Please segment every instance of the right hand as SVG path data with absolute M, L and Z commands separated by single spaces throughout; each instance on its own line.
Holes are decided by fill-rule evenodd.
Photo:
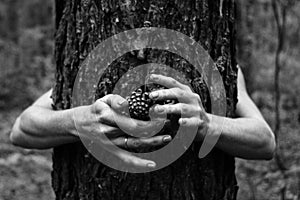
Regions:
M 120 110 L 127 106 L 127 101 L 119 95 L 114 95 L 110 94 L 98 100 L 90 106 L 82 106 L 74 108 L 74 112 L 73 116 L 76 129 L 74 132 L 81 137 L 86 137 L 94 141 L 95 139 L 103 145 L 116 145 L 125 148 L 136 149 L 146 147 L 160 146 L 168 143 L 172 139 L 170 135 L 165 135 L 139 138 L 127 137 L 125 132 L 135 132 L 140 133 L 145 136 L 155 129 L 159 126 L 164 124 L 164 121 L 143 121 L 132 119 L 115 111 Z M 112 153 L 127 164 L 137 167 L 146 167 L 153 168 L 157 164 L 152 161 L 144 159 L 134 156 L 131 152 L 118 150 Z M 103 134 L 104 134 L 109 138 L 112 143 L 108 142 L 106 138 Z M 119 128 L 120 124 L 123 130 Z

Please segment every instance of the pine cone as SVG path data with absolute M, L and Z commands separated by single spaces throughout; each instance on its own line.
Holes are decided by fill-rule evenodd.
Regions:
M 140 88 L 133 92 L 128 100 L 129 106 L 129 112 L 131 117 L 137 119 L 145 120 L 149 120 L 149 111 L 150 107 L 154 105 L 152 99 L 150 99 L 149 94 L 149 92 L 144 90 L 144 91 Z
M 162 104 L 160 105 L 174 103 L 176 102 L 173 100 L 159 101 L 155 101 L 150 98 L 149 95 L 152 91 L 162 89 L 166 89 L 165 87 L 157 85 L 149 85 L 147 86 L 145 85 L 132 92 L 130 97 L 127 99 L 129 104 L 129 112 L 131 117 L 135 119 L 143 120 L 147 121 L 150 120 L 149 111 L 151 107 L 155 104 Z
M 164 105 L 165 104 L 174 104 L 178 102 L 177 100 L 168 100 L 164 101 L 152 100 L 149 96 L 149 94 L 153 91 L 162 89 L 166 89 L 167 88 L 160 85 L 155 84 L 151 84 L 149 85 L 145 85 L 137 89 L 131 93 L 130 97 L 126 98 L 129 104 L 129 113 L 131 118 L 147 121 L 151 120 L 150 119 L 149 112 L 151 107 L 156 104 Z M 169 114 L 165 117 L 171 121 L 169 124 L 164 126 L 162 130 L 158 133 L 156 135 L 168 134 L 175 138 L 179 125 L 178 120 L 180 117 L 180 115 Z M 159 149 L 162 147 L 145 147 L 140 149 L 130 150 L 130 151 L 138 153 L 142 153 L 151 152 Z M 174 124 L 171 127 L 170 124 Z

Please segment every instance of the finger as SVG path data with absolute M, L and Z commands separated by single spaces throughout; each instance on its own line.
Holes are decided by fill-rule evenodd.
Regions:
M 108 137 L 107 138 L 111 139 L 118 138 L 118 137 L 126 135 L 126 133 L 124 133 L 121 129 L 107 125 L 103 124 L 102 124 L 98 126 L 102 126 L 101 127 L 99 131 L 99 134 L 104 134 Z
M 122 161 L 128 165 L 135 167 L 142 168 L 154 168 L 156 167 L 156 163 L 150 160 L 143 159 L 138 157 L 134 156 L 131 154 L 125 151 L 119 151 L 114 154 L 122 160 Z
M 151 99 L 164 101 L 167 100 L 177 100 L 182 103 L 187 103 L 198 104 L 203 108 L 200 96 L 197 94 L 190 91 L 183 90 L 179 88 L 173 88 L 169 89 L 166 89 L 158 90 L 151 92 L 149 96 Z
M 127 143 L 125 137 L 121 137 L 113 139 L 112 142 L 116 145 L 124 148 L 135 149 L 146 147 L 151 147 L 160 146 L 169 142 L 173 139 L 172 138 L 170 135 L 163 135 L 161 136 L 156 136 L 149 138 L 127 138 Z
M 97 102 L 93 103 L 92 108 L 92 112 L 97 114 L 102 113 L 105 109 L 109 109 L 110 107 L 109 105 L 102 100 L 102 98 L 97 100 L 95 101 Z
M 196 106 L 183 103 L 179 103 L 175 104 L 157 105 L 154 106 L 154 112 L 159 115 L 174 114 L 181 114 L 181 116 L 185 118 L 190 116 L 196 116 L 200 117 L 201 116 L 200 114 L 202 110 L 200 106 Z
M 101 141 L 101 144 L 105 146 L 106 148 L 111 149 L 109 152 L 116 156 L 126 165 L 128 165 L 132 167 L 143 168 L 154 168 L 156 167 L 156 163 L 153 161 L 137 157 L 138 156 L 135 156 L 129 152 L 119 149 L 112 148 L 111 146 L 114 145 L 112 142 L 106 141 Z M 113 149 L 115 150 L 112 150 Z
M 177 100 L 180 102 L 189 102 L 190 100 L 190 95 L 185 91 L 179 88 L 172 88 L 170 89 L 163 89 L 154 91 L 150 93 L 149 97 L 155 100 Z
M 168 88 L 173 88 L 177 87 L 182 89 L 191 91 L 190 87 L 181 83 L 173 78 L 161 75 L 155 74 L 151 74 L 149 78 L 149 81 L 162 85 Z
M 165 144 L 171 141 L 172 139 L 173 138 L 169 135 L 164 135 L 162 136 L 156 136 L 148 138 L 128 138 L 128 140 L 127 144 L 128 148 L 136 148 L 151 147 L 160 146 Z
M 154 135 L 160 131 L 163 127 L 165 123 L 168 120 L 162 119 L 156 119 L 149 121 L 136 120 L 116 112 L 109 107 L 108 108 L 103 106 L 102 105 L 102 110 L 97 112 L 99 113 L 95 115 L 97 121 L 101 124 L 109 125 L 110 126 L 117 127 L 123 131 L 123 132 L 135 137 L 150 137 Z M 99 104 L 103 104 L 108 105 L 103 102 L 101 100 Z
M 119 95 L 113 94 L 109 94 L 107 95 L 100 99 L 100 100 L 108 105 L 112 108 L 116 110 L 118 110 L 124 108 L 128 106 L 128 104 L 127 100 Z
M 178 122 L 181 125 L 179 126 L 190 127 L 200 127 L 203 123 L 203 121 L 201 119 L 194 117 L 190 118 L 180 118 Z
M 132 136 L 140 138 L 153 136 L 161 130 L 164 126 L 164 124 L 169 120 L 161 119 L 155 119 L 150 121 L 146 121 L 138 120 L 127 117 L 123 115 L 115 114 L 114 117 L 115 122 L 120 129 L 126 133 Z

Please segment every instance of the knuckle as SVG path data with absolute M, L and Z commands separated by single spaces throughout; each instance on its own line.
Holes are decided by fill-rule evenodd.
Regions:
M 108 94 L 104 97 L 108 99 L 114 96 L 114 94 Z
M 163 139 L 158 138 L 157 139 L 153 139 L 151 142 L 152 145 L 155 146 L 160 144 L 160 141 Z
M 111 102 L 115 103 L 113 102 L 117 101 L 122 98 L 120 95 L 114 94 L 110 94 L 109 98 Z
M 168 105 L 168 113 L 173 113 L 177 111 L 175 110 L 177 110 L 175 106 L 171 105 Z
M 103 103 L 102 98 L 98 99 L 95 101 L 95 104 L 98 104 Z
M 108 118 L 109 115 L 107 110 L 109 109 L 104 108 L 97 116 L 99 122 L 105 122 Z
M 173 114 L 174 113 L 180 112 L 181 109 L 176 105 L 170 105 L 169 108 L 170 106 L 170 110 Z
M 174 88 L 174 92 L 176 97 L 179 98 L 183 97 L 185 95 L 185 91 L 179 88 Z
M 98 117 L 97 121 L 101 123 L 105 122 L 105 117 L 102 115 L 98 115 Z
M 152 77 L 157 81 L 159 81 L 160 80 L 162 76 L 160 74 L 156 74 L 155 77 Z
M 181 97 L 186 96 L 186 92 L 184 90 L 180 90 L 179 93 L 179 94 Z
M 111 97 L 113 101 L 117 101 L 115 102 L 122 100 L 127 100 L 125 99 L 121 96 L 116 94 L 112 94 L 114 95 Z
M 182 93 L 182 89 L 181 89 L 177 87 L 173 89 L 173 90 L 175 94 L 180 94 L 181 91 Z
M 160 96 L 163 98 L 167 96 L 168 92 L 168 90 L 161 90 L 160 92 Z
M 202 110 L 200 106 L 197 106 L 193 109 L 195 109 L 195 112 L 201 114 L 202 112 Z
M 167 113 L 173 112 L 172 111 L 172 109 L 170 105 L 166 105 L 162 106 L 163 110 Z
M 106 100 L 106 104 L 110 104 L 113 100 L 114 98 L 114 94 L 108 94 L 105 96 Z
M 133 146 L 136 148 L 140 147 L 141 145 L 142 144 L 140 139 L 134 139 L 133 142 Z
M 149 145 L 151 145 L 153 142 L 151 139 L 147 138 L 142 141 L 142 145 L 143 147 Z
M 178 83 L 176 79 L 175 81 L 175 79 L 170 77 L 170 80 L 172 84 L 177 85 Z
M 181 102 L 180 108 L 181 106 L 181 112 L 184 114 L 188 113 L 188 109 L 189 110 L 187 105 L 182 103 Z
M 201 99 L 199 95 L 195 93 L 193 93 L 193 96 L 197 102 L 201 102 Z
M 169 92 L 175 95 L 177 95 L 180 89 L 177 87 L 172 88 L 168 89 L 171 91 Z
M 184 85 L 182 86 L 184 90 L 191 91 L 191 89 L 188 85 Z
M 202 127 L 204 123 L 204 121 L 200 119 L 197 120 L 197 125 L 198 127 Z
M 101 111 L 103 106 L 103 102 L 99 99 L 94 102 L 92 108 L 93 106 L 93 111 L 97 112 Z

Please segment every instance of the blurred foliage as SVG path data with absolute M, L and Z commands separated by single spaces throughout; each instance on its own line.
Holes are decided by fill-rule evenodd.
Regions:
M 48 1 L 32 0 L 28 1 L 14 0 L 2 0 L 0 3 L 0 86 L 0 110 L 9 110 L 15 108 L 25 108 L 34 100 L 44 92 L 51 87 L 52 81 L 54 77 L 53 58 L 53 27 L 52 2 Z
M 32 0 L 0 0 L 0 126 L 0 199 L 7 199 L 11 200 L 18 199 L 53 199 L 50 183 L 51 159 L 51 151 L 29 151 L 14 147 L 9 143 L 8 134 L 16 116 L 39 96 L 52 86 L 54 77 L 53 56 L 53 13 L 52 1 Z M 287 185 L 284 198 L 289 200 L 300 199 L 300 127 L 298 119 L 300 111 L 300 55 L 300 2 L 299 1 L 287 12 L 287 34 L 282 58 L 284 67 L 281 72 L 280 87 L 282 94 L 280 109 L 282 126 L 279 136 L 279 144 L 280 154 L 288 169 L 285 176 L 281 174 L 274 160 L 268 161 L 248 161 L 237 158 L 237 175 L 240 187 L 239 194 L 239 200 L 257 199 L 255 200 L 281 199 L 281 192 L 283 185 Z M 274 128 L 274 75 L 274 61 L 277 42 L 275 23 L 270 0 L 250 0 L 241 2 L 240 6 L 243 25 L 238 28 L 238 39 L 244 41 L 238 43 L 239 62 L 243 68 L 252 97 L 270 125 Z
M 295 5 L 287 9 L 286 34 L 283 52 L 281 56 L 282 66 L 279 82 L 281 95 L 280 105 L 281 125 L 281 129 L 278 135 L 278 141 L 277 146 L 279 155 L 287 169 L 282 175 L 274 159 L 270 161 L 248 161 L 237 158 L 237 174 L 240 188 L 239 193 L 239 199 L 243 200 L 252 199 L 264 200 L 267 199 L 282 199 L 291 200 L 300 199 L 300 136 L 299 132 L 300 128 L 299 124 L 300 102 L 299 94 L 300 94 L 300 33 L 300 1 L 294 1 Z M 275 55 L 278 42 L 277 39 L 277 28 L 271 4 L 271 0 L 252 0 L 250 1 L 241 1 L 240 10 L 246 14 L 241 13 L 241 21 L 238 27 L 238 39 L 239 43 L 238 49 L 239 61 L 245 74 L 248 88 L 250 88 L 251 96 L 274 131 L 275 123 L 274 79 L 275 59 Z
M 21 111 L 29 105 L 38 97 L 43 93 L 51 88 L 54 78 L 53 55 L 53 10 L 52 1 L 30 0 L 0 0 L 0 105 L 0 200 L 11 200 L 28 199 L 32 200 L 43 199 L 43 200 L 54 199 L 54 195 L 52 191 L 50 178 L 52 165 L 51 158 L 51 151 L 40 151 L 26 150 L 12 146 L 9 142 L 8 136 L 14 121 Z

